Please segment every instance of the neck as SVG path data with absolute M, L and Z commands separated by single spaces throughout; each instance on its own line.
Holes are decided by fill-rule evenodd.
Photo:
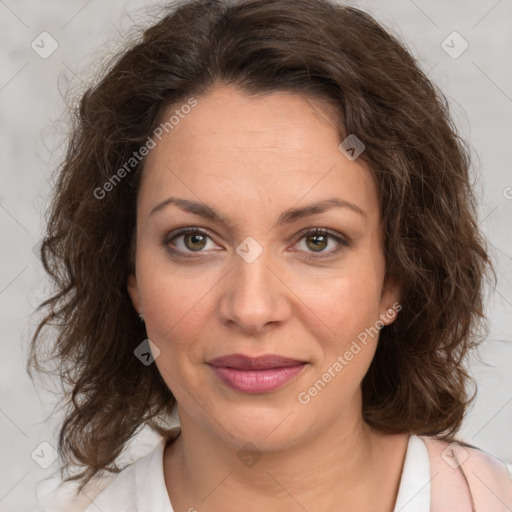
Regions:
M 168 447 L 164 461 L 166 482 L 174 509 L 216 511 L 225 510 L 225 504 L 230 503 L 230 510 L 247 508 L 247 504 L 262 510 L 343 510 L 362 510 L 370 507 L 381 489 L 378 507 L 372 507 L 373 511 L 392 510 L 395 502 L 408 436 L 385 436 L 370 428 L 359 415 L 342 414 L 322 429 L 321 433 L 302 438 L 295 443 L 277 451 L 256 452 L 244 451 L 194 421 L 185 413 L 181 411 L 180 420 L 182 433 L 175 442 Z M 389 471 L 394 462 L 396 469 Z M 399 438 L 401 449 L 397 450 Z

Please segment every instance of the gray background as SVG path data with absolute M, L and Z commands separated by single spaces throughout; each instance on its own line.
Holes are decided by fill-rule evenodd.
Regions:
M 42 470 L 30 456 L 44 440 L 54 447 L 58 416 L 45 422 L 54 400 L 51 394 L 35 388 L 25 372 L 26 347 L 36 319 L 32 313 L 46 293 L 44 273 L 32 247 L 42 238 L 43 214 L 51 190 L 50 173 L 62 154 L 66 125 L 61 115 L 64 110 L 63 90 L 80 91 L 90 76 L 96 62 L 115 51 L 120 36 L 136 22 L 147 25 L 146 7 L 155 6 L 154 2 L 134 1 L 58 1 L 0 0 L 0 49 L 2 56 L 0 95 L 2 117 L 0 211 L 1 262 L 0 271 L 1 356 L 0 387 L 0 511 L 34 510 L 35 484 L 55 471 L 58 463 Z M 405 40 L 431 78 L 438 83 L 451 102 L 454 118 L 463 136 L 471 143 L 478 157 L 473 163 L 480 197 L 480 223 L 491 244 L 491 251 L 497 265 L 498 287 L 488 293 L 489 335 L 471 368 L 478 381 L 479 394 L 465 421 L 461 436 L 472 443 L 512 463 L 512 330 L 511 253 L 512 187 L 511 158 L 512 68 L 510 54 L 512 39 L 512 0 L 434 0 L 379 0 L 351 3 L 368 11 Z M 46 59 L 41 58 L 30 46 L 44 30 L 58 42 L 58 49 Z M 456 30 L 470 45 L 458 58 L 453 58 L 442 48 L 442 42 Z M 462 50 L 464 42 L 452 35 L 445 44 L 452 46 L 451 53 Z M 155 443 L 156 437 L 143 436 L 145 449 Z M 48 456 L 48 447 L 44 444 L 43 452 Z

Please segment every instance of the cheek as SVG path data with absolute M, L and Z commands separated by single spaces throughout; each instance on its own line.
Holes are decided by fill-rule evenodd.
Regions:
M 155 362 L 162 377 L 173 394 L 179 402 L 187 402 L 190 388 L 186 383 L 195 382 L 197 377 L 197 366 L 203 362 L 204 356 L 199 340 L 205 341 L 207 334 L 206 326 L 209 316 L 205 309 L 204 291 L 202 283 L 198 280 L 191 280 L 183 277 L 178 279 L 174 275 L 172 279 L 165 277 L 155 279 L 156 272 L 149 274 L 143 289 L 144 303 L 147 313 L 145 317 L 147 336 L 158 348 L 160 352 Z
M 324 328 L 324 332 L 328 333 L 327 339 L 334 345 L 342 345 L 348 343 L 366 328 L 372 326 L 379 319 L 382 276 L 372 267 L 365 266 L 359 270 L 354 266 L 333 274 L 318 276 L 313 280 L 303 281 L 297 294 L 303 299 L 304 306 L 299 314 L 303 319 L 308 318 L 306 323 L 312 325 L 320 319 Z
M 160 349 L 160 355 L 156 362 L 166 380 L 165 373 L 187 372 L 189 363 L 201 363 L 205 356 L 200 350 L 199 341 L 207 341 L 209 332 L 207 328 L 212 316 L 212 301 L 215 285 L 219 279 L 216 273 L 191 271 L 184 266 L 174 268 L 167 262 L 158 261 L 150 252 L 141 251 L 138 262 L 138 281 L 143 303 L 144 316 L 148 338 Z
M 184 265 L 173 265 L 168 259 L 163 248 L 155 248 L 148 242 L 142 243 L 137 258 L 137 279 L 140 292 L 143 302 L 144 315 L 147 320 L 146 324 L 150 326 L 155 335 L 160 338 L 171 332 L 190 315 L 193 316 L 204 295 L 213 285 L 207 271 L 200 276 L 197 272 L 193 272 Z
M 191 342 L 198 337 L 202 328 L 210 316 L 206 308 L 208 302 L 205 298 L 203 288 L 190 283 L 185 286 L 180 286 L 181 283 L 174 281 L 171 286 L 165 283 L 159 282 L 147 290 L 145 305 L 147 312 L 145 319 L 148 336 L 158 345 L 161 350 L 167 351 L 171 350 L 179 351 L 182 346 L 191 346 Z
M 301 404 L 311 402 L 315 404 L 308 410 L 311 415 L 320 415 L 335 403 L 342 407 L 350 402 L 352 397 L 358 392 L 361 383 L 373 359 L 377 345 L 379 330 L 374 326 L 379 317 L 379 307 L 380 289 L 376 282 L 377 275 L 365 274 L 369 279 L 358 279 L 354 274 L 350 276 L 333 278 L 326 282 L 328 293 L 316 293 L 314 298 L 311 294 L 309 300 L 315 304 L 314 312 L 310 311 L 305 325 L 313 323 L 313 316 L 319 316 L 327 327 L 323 330 L 324 336 L 315 335 L 319 350 L 315 372 L 309 383 L 310 387 L 301 389 L 302 393 L 298 398 Z M 308 314 L 305 307 L 303 313 Z M 305 399 L 309 402 L 301 401 Z
M 350 278 L 346 278 L 341 280 L 337 288 L 338 292 L 338 301 L 336 305 L 336 310 L 338 311 L 336 331 L 342 331 L 350 332 L 353 336 L 356 330 L 358 331 L 366 327 L 371 323 L 374 323 L 378 316 L 380 293 L 380 289 L 375 285 L 375 281 L 370 280 L 367 282 Z

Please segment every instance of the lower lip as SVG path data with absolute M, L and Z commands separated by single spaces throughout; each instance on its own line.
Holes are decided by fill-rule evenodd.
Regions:
M 261 370 L 241 370 L 233 368 L 211 366 L 219 379 L 224 383 L 233 389 L 247 393 L 263 393 L 272 391 L 279 388 L 288 382 L 299 373 L 300 373 L 307 363 L 286 367 L 276 368 Z

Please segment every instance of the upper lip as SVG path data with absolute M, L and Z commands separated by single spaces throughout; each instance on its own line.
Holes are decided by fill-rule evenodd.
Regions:
M 206 363 L 217 367 L 227 367 L 244 370 L 253 369 L 266 369 L 288 367 L 305 363 L 305 361 L 298 360 L 274 354 L 268 354 L 256 357 L 247 356 L 242 354 L 230 354 L 212 359 Z

